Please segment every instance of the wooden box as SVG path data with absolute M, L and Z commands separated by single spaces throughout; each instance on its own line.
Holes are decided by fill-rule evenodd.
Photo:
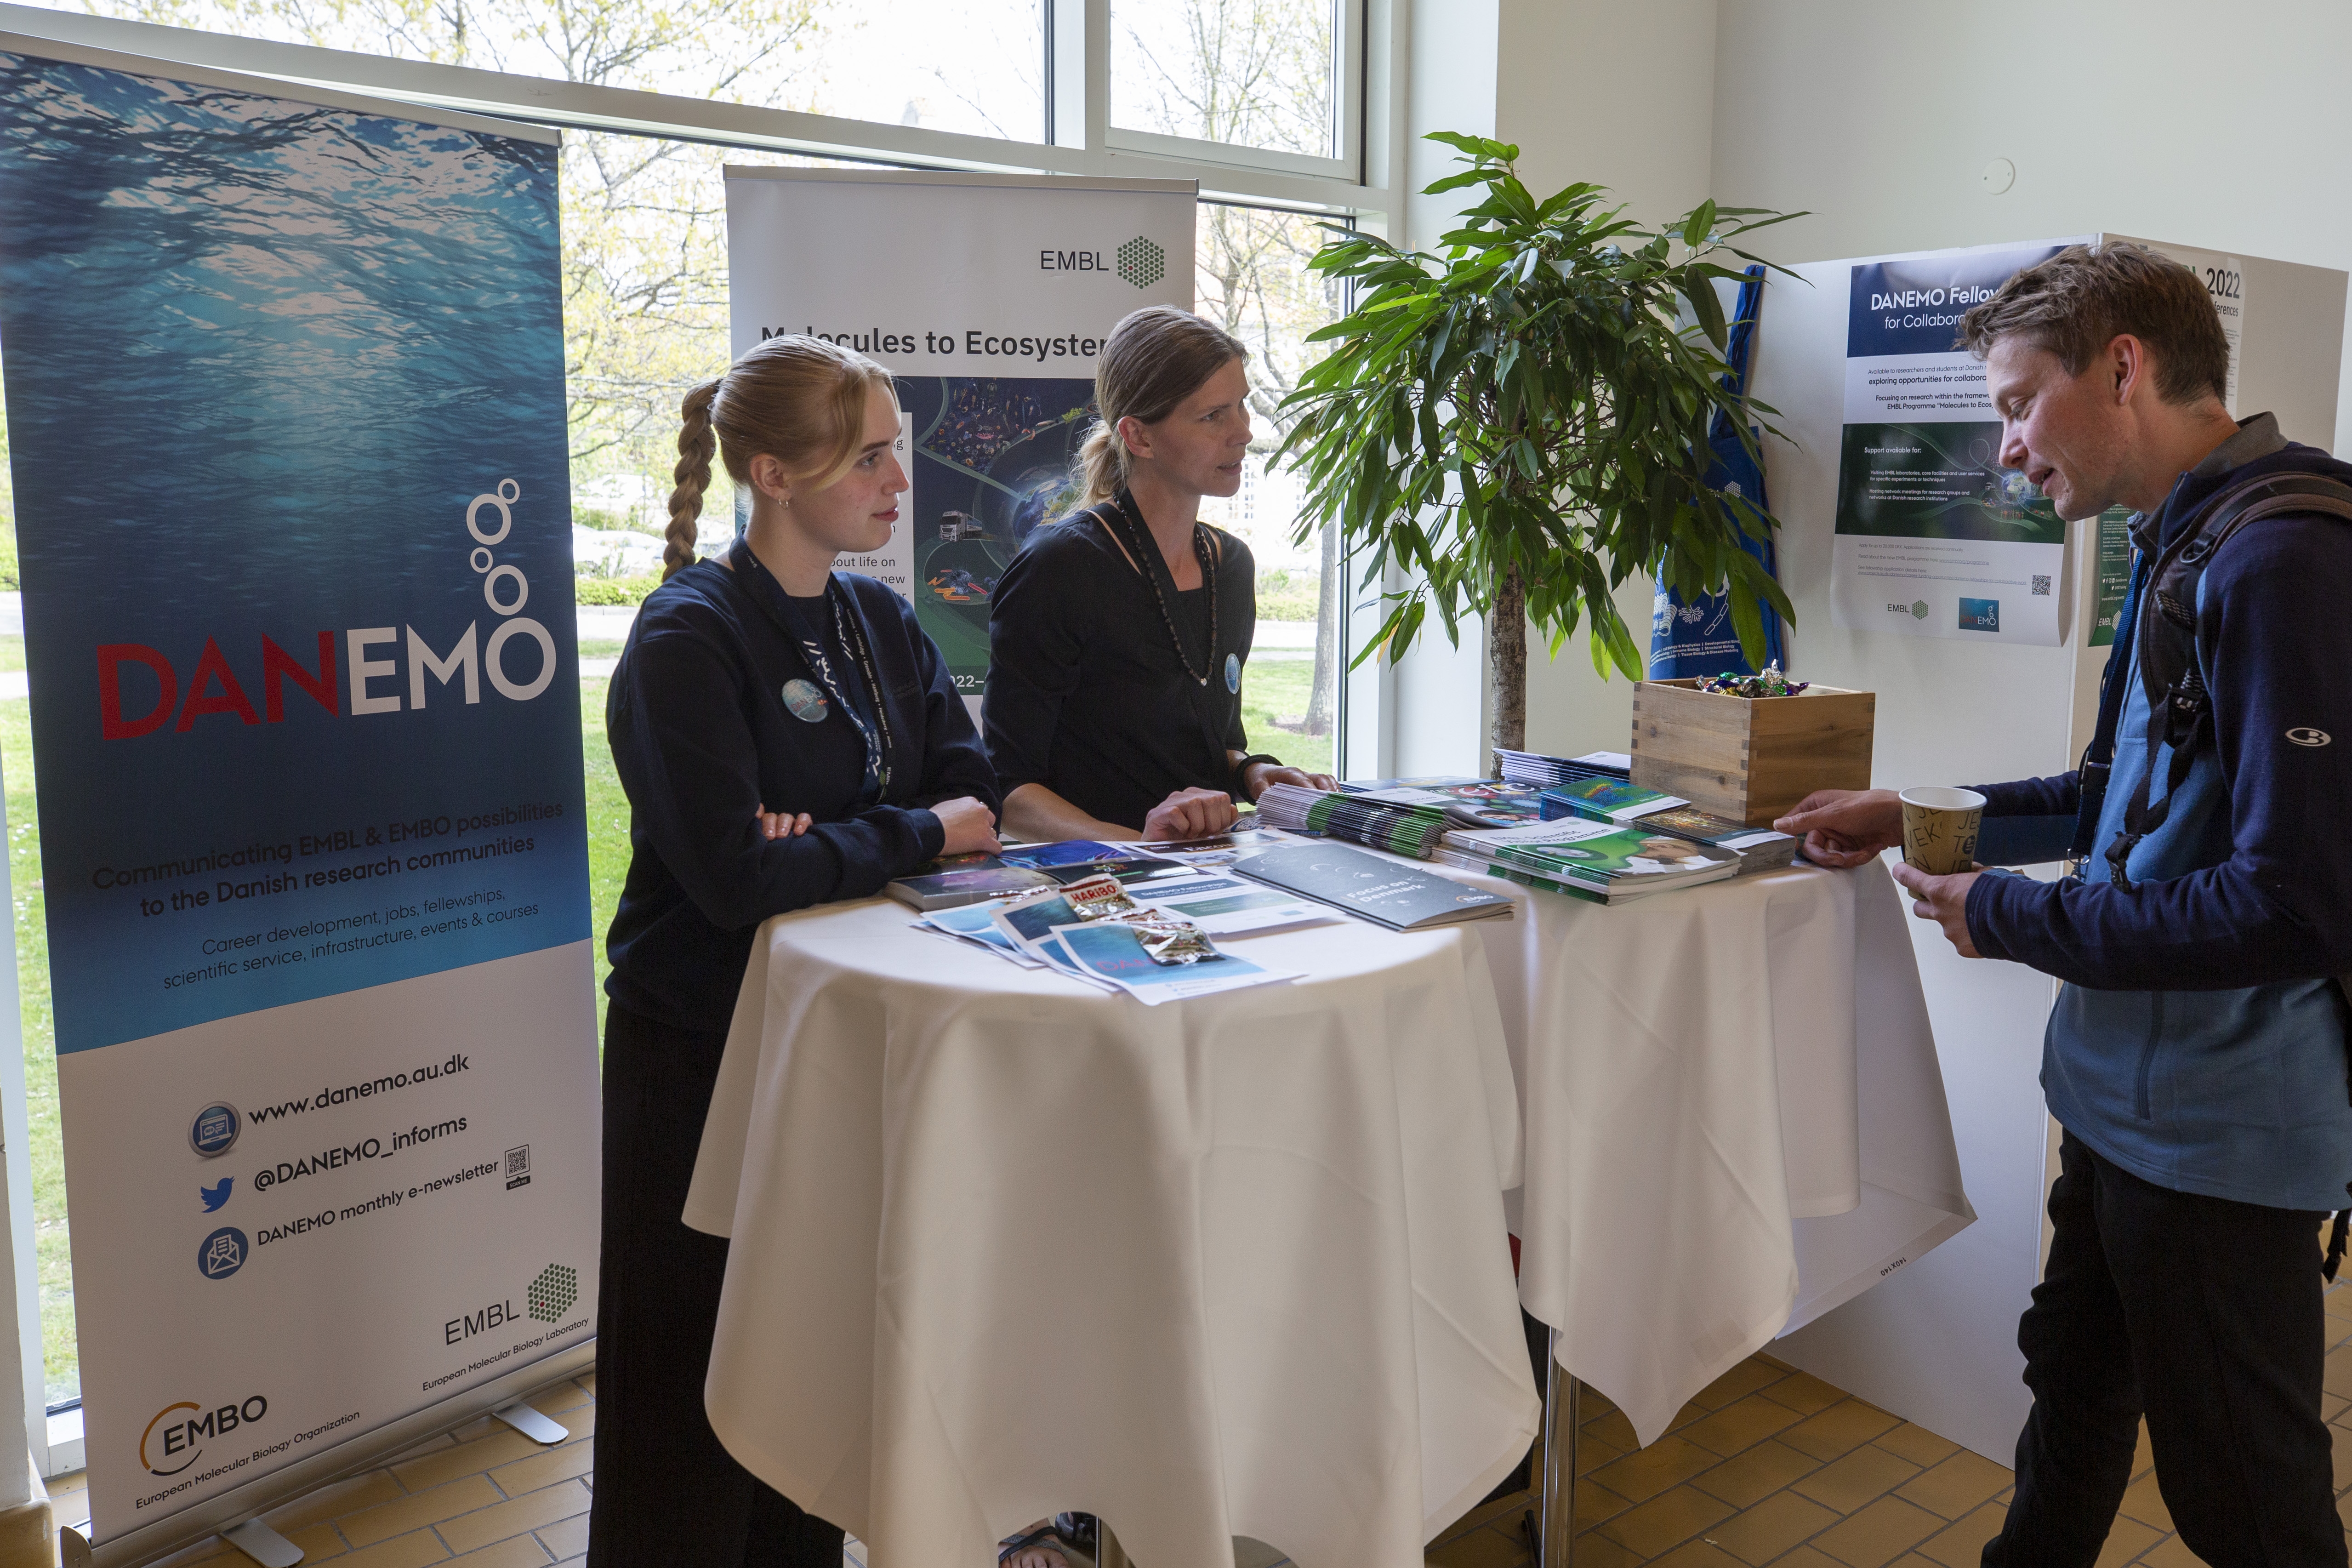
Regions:
M 1814 685 L 1794 697 L 1750 699 L 1697 691 L 1696 680 L 1639 681 L 1634 691 L 1631 750 L 1633 783 L 1686 799 L 1704 811 L 1753 826 L 1766 826 L 1817 789 L 1867 789 L 1871 784 L 1875 693 Z

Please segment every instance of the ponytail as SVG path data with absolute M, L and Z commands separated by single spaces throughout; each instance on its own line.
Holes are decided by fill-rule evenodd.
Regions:
M 1128 453 L 1115 428 L 1108 420 L 1098 419 L 1083 441 L 1078 457 L 1084 496 L 1081 506 L 1093 506 L 1110 499 L 1128 485 Z
M 1130 481 L 1130 454 L 1117 426 L 1128 416 L 1148 426 L 1164 419 L 1228 363 L 1247 358 L 1247 349 L 1237 338 L 1193 313 L 1169 307 L 1145 307 L 1119 320 L 1103 346 L 1096 381 L 1097 423 L 1085 439 L 1078 458 L 1086 493 L 1080 506 L 1092 506 L 1112 498 Z
M 737 486 L 747 485 L 751 458 L 763 454 L 776 458 L 794 480 L 821 490 L 847 473 L 863 444 L 863 424 L 869 390 L 894 388 L 888 373 L 861 354 L 814 336 L 788 334 L 767 338 L 739 358 L 721 377 L 692 387 L 681 402 L 682 421 L 664 557 L 664 580 L 695 562 L 698 522 L 716 454 Z
M 710 418 L 710 407 L 719 390 L 720 381 L 714 380 L 692 387 L 681 405 L 683 425 L 677 443 L 680 457 L 674 471 L 675 487 L 669 503 L 670 513 L 664 555 L 664 580 L 695 561 L 698 520 L 711 476 L 711 459 L 718 447 Z

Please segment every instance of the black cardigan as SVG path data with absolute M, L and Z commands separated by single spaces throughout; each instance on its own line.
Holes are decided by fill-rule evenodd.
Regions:
M 1213 528 L 1216 547 L 1217 637 L 1205 688 L 1186 673 L 1148 583 L 1097 516 L 1081 512 L 1035 530 L 1007 568 L 992 597 L 990 664 L 982 717 L 991 758 L 1004 793 L 1037 782 L 1097 819 L 1140 829 L 1150 810 L 1179 788 L 1236 789 L 1227 751 L 1248 752 L 1236 687 L 1250 653 L 1255 627 L 1255 565 L 1246 543 Z M 1171 596 L 1170 607 L 1193 660 L 1201 658 L 1207 622 L 1205 588 Z M 1155 552 L 1150 563 L 1166 591 L 1173 586 Z
M 837 704 L 816 724 L 793 718 L 780 695 L 786 680 L 815 678 L 801 648 L 763 613 L 737 573 L 707 560 L 679 572 L 644 602 L 607 693 L 607 731 L 619 778 L 631 804 L 632 861 L 608 939 L 608 995 L 627 1010 L 676 1027 L 718 1030 L 728 1026 L 758 925 L 771 916 L 820 903 L 866 897 L 940 851 L 944 832 L 928 805 L 965 795 L 999 806 L 995 779 L 953 679 L 906 600 L 872 578 L 837 574 L 872 650 L 892 729 L 891 782 L 882 803 L 856 809 L 865 777 L 864 741 Z M 758 807 L 812 815 L 816 824 L 803 837 L 763 840 L 753 816 Z

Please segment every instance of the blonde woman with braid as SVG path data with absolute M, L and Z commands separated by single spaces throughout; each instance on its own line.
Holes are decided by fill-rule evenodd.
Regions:
M 994 849 L 995 780 L 951 676 L 905 600 L 877 581 L 831 570 L 837 553 L 876 551 L 887 542 L 908 481 L 891 450 L 899 418 L 889 376 L 863 356 L 812 337 L 767 340 L 685 398 L 664 584 L 645 601 L 611 682 L 606 720 L 617 773 L 630 801 L 632 859 L 611 931 L 604 1074 L 602 1289 L 597 1342 L 599 1422 L 588 1561 L 598 1568 L 661 1568 L 667 1564 L 840 1568 L 844 1534 L 761 1483 L 723 1450 L 705 1416 L 703 1392 L 729 1243 L 688 1228 L 680 1220 L 734 1001 L 759 924 L 773 914 L 865 896 L 938 854 Z M 696 561 L 693 544 L 714 450 L 752 502 L 748 532 L 715 559 Z M 764 802 L 790 803 L 793 816 L 765 814 Z
M 982 711 L 989 750 L 1003 790 L 1006 827 L 1025 839 L 1181 839 L 1221 831 L 1235 821 L 1237 799 L 1254 802 L 1274 782 L 1332 790 L 1337 783 L 1248 751 L 1239 695 L 1255 628 L 1255 564 L 1244 542 L 1198 520 L 1204 497 L 1235 495 L 1251 438 L 1244 346 L 1231 335 L 1191 312 L 1157 306 L 1132 312 L 1115 325 L 1097 363 L 1097 423 L 1084 445 L 1085 508 L 1034 532 L 1003 575 L 992 599 L 991 660 Z

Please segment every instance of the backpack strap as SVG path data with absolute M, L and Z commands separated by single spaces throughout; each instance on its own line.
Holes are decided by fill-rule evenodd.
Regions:
M 2126 808 L 2122 832 L 2105 851 L 2113 882 L 2126 892 L 2137 890 L 2126 868 L 2130 851 L 2166 822 L 2173 798 L 2213 734 L 2213 716 L 2199 644 L 2200 596 L 2203 576 L 2220 549 L 2245 525 L 2276 514 L 2325 515 L 2352 522 L 2352 486 L 2323 476 L 2286 473 L 2261 476 L 2225 489 L 2209 503 L 2200 520 L 2165 549 L 2144 576 L 2148 603 L 2137 606 L 2134 631 L 2141 684 L 2149 704 L 2151 742 L 2171 748 L 2165 794 L 2152 802 L 2153 767 L 2144 772 Z M 2107 720 L 2110 706 L 2120 714 L 2122 679 L 2112 658 L 2102 699 L 2100 738 L 2107 742 L 2104 764 L 2112 762 L 2113 731 Z

